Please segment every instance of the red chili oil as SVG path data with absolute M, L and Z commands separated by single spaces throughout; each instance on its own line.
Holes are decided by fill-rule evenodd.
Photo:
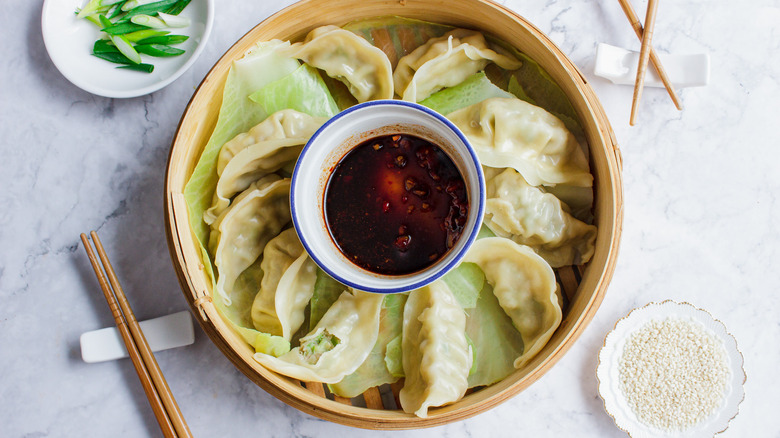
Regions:
M 461 236 L 467 219 L 469 203 L 463 178 L 451 158 L 438 146 L 422 138 L 405 134 L 392 134 L 373 138 L 362 143 L 344 156 L 332 172 L 324 196 L 325 219 L 332 239 L 343 254 L 355 264 L 369 271 L 386 275 L 402 275 L 417 272 L 433 264 L 447 253 Z

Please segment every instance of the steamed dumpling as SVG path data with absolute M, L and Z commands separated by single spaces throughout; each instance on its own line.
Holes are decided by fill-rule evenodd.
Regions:
M 515 242 L 531 247 L 554 268 L 587 262 L 593 255 L 597 228 L 580 221 L 572 216 L 565 205 L 556 197 L 540 188 L 529 185 L 515 169 L 495 169 L 485 168 L 486 186 L 486 201 L 484 223 L 498 236 L 511 238 Z
M 514 360 L 514 368 L 521 368 L 541 350 L 561 323 L 562 313 L 556 292 L 557 286 L 553 270 L 545 261 L 530 248 L 501 237 L 491 237 L 477 240 L 469 250 L 462 261 L 477 264 L 484 272 L 486 280 L 493 288 L 493 292 L 503 310 L 510 318 L 522 337 L 524 348 L 522 355 Z
M 468 376 L 472 361 L 472 355 L 465 336 L 466 314 L 445 282 L 435 281 L 427 286 L 411 292 L 404 308 L 402 347 L 403 354 L 402 359 L 405 381 L 399 396 L 403 410 L 408 413 L 413 413 L 419 417 L 427 417 L 428 408 L 448 404 L 459 400 L 468 388 Z
M 446 116 L 466 135 L 483 165 L 498 168 L 511 167 L 518 171 L 528 183 L 534 186 L 563 184 L 580 187 L 591 187 L 593 180 L 586 157 L 575 138 L 559 119 L 543 109 L 516 98 L 490 98 L 481 102 L 456 111 Z
M 219 153 L 217 165 L 217 174 L 221 175 L 228 163 L 239 152 L 251 146 L 264 141 L 286 139 L 304 139 L 304 144 L 325 121 L 325 118 L 311 116 L 293 109 L 285 109 L 275 112 L 247 132 L 239 134 L 231 140 L 224 144 Z
M 217 282 L 215 290 L 228 307 L 232 302 L 227 291 L 231 290 L 238 276 L 256 261 L 269 241 L 281 232 L 291 220 L 291 215 L 289 201 L 290 179 L 279 179 L 279 177 L 269 176 L 253 184 L 236 198 L 231 206 L 225 210 L 213 225 L 211 240 L 214 242 L 214 263 L 217 268 Z
M 262 353 L 256 353 L 253 358 L 267 368 L 289 377 L 312 382 L 336 383 L 356 370 L 367 357 L 377 340 L 378 336 L 381 306 L 384 295 L 357 291 L 344 291 L 328 310 L 313 330 L 300 340 L 300 346 L 294 348 L 287 353 L 278 357 Z
M 321 118 L 315 118 L 291 109 L 286 109 L 273 114 L 247 132 L 240 134 L 223 146 L 219 153 L 217 171 L 219 177 L 213 197 L 212 205 L 203 215 L 204 222 L 211 225 L 216 219 L 230 204 L 230 198 L 244 190 L 253 182 L 263 176 L 277 171 L 295 161 L 303 146 L 325 120 Z
M 290 48 L 291 56 L 303 60 L 308 64 L 324 71 L 327 75 L 344 83 L 355 98 L 361 103 L 369 100 L 384 99 L 391 99 L 394 93 L 393 89 L 392 68 L 387 55 L 380 49 L 372 45 L 363 38 L 351 32 L 332 25 L 326 25 L 312 30 L 303 42 L 292 44 Z
M 442 88 L 455 86 L 474 74 L 484 69 L 488 63 L 493 62 L 505 69 L 512 70 L 519 68 L 521 63 L 512 56 L 500 54 L 490 49 L 483 35 L 476 31 L 464 29 L 455 29 L 440 37 L 430 39 L 426 43 L 400 59 L 393 74 L 395 90 L 404 100 L 415 102 L 421 101 Z
M 403 369 L 392 368 L 395 364 L 400 364 L 400 353 L 397 361 L 388 363 L 387 355 L 392 353 L 394 347 L 399 354 L 400 349 L 403 321 L 403 311 L 408 295 L 403 293 L 384 294 L 383 302 L 381 307 L 379 329 L 377 341 L 365 361 L 352 374 L 348 375 L 338 383 L 329 385 L 329 390 L 336 395 L 349 398 L 356 397 L 363 393 L 370 388 L 396 382 L 403 374 Z
M 295 138 L 291 139 L 271 140 L 260 142 L 241 151 L 228 163 L 218 181 L 213 197 L 212 206 L 204 212 L 203 221 L 211 225 L 230 204 L 230 199 L 236 194 L 246 189 L 252 183 L 265 176 L 277 171 L 294 162 L 300 154 L 306 139 Z
M 316 265 L 304 250 L 293 228 L 289 228 L 269 241 L 263 251 L 261 266 L 263 273 L 260 290 L 255 297 L 251 310 L 251 314 L 254 327 L 261 332 L 283 337 L 289 342 L 305 320 L 304 310 L 313 294 L 316 277 Z

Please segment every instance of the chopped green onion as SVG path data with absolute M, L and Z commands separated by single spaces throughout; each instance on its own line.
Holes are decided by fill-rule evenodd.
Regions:
M 126 22 L 130 20 L 133 16 L 144 14 L 145 15 L 151 15 L 156 13 L 162 11 L 166 10 L 177 2 L 179 0 L 162 0 L 157 2 L 141 5 L 136 7 L 127 12 L 127 13 L 119 22 Z
M 94 14 L 100 8 L 101 4 L 101 0 L 91 0 L 77 13 L 77 18 L 85 18 L 90 15 Z
M 134 64 L 122 54 L 118 52 L 112 53 L 109 52 L 105 53 L 94 53 L 93 55 L 104 60 L 121 65 L 116 68 L 128 69 L 138 71 L 150 73 L 154 71 L 154 66 L 151 64 L 142 63 L 138 64 Z
M 110 20 L 111 20 L 115 18 L 123 12 L 122 7 L 126 2 L 126 0 L 124 0 L 121 2 L 116 4 L 116 5 L 113 11 L 106 17 Z
M 181 17 L 174 15 L 167 14 L 163 12 L 159 12 L 158 15 L 159 19 L 163 21 L 168 27 L 175 28 L 180 28 L 189 26 L 190 22 L 189 18 L 185 17 Z
M 183 9 L 189 4 L 191 0 L 179 0 L 176 4 L 167 10 L 166 13 L 172 15 L 177 15 L 182 12 Z
M 142 64 L 131 64 L 123 65 L 116 68 L 134 70 L 148 73 L 152 73 L 154 69 L 154 65 L 150 64 L 140 63 Z
M 152 56 L 159 57 L 169 57 L 178 56 L 186 52 L 181 49 L 171 47 L 166 45 L 156 44 L 140 44 L 134 47 L 138 52 Z
M 141 63 L 141 58 L 139 53 L 135 50 L 130 42 L 121 35 L 108 34 L 111 40 L 121 53 L 127 57 L 132 63 L 137 64 Z M 104 15 L 100 15 L 99 18 L 102 25 L 108 27 L 112 23 Z
M 101 13 L 105 14 L 108 19 L 110 20 L 112 16 L 113 16 L 116 14 L 116 10 L 119 9 L 115 6 L 111 6 L 106 10 L 102 12 Z
M 95 15 L 101 13 L 108 13 L 115 4 L 125 0 L 90 0 L 84 8 L 80 10 L 77 10 L 77 18 L 87 18 L 91 15 Z
M 164 36 L 153 36 L 139 40 L 138 39 L 137 44 L 155 44 L 172 45 L 179 44 L 187 40 L 189 37 L 185 35 L 166 35 Z
M 141 64 L 141 59 L 140 54 L 135 50 L 130 42 L 121 35 L 111 36 L 111 41 L 116 45 L 120 52 L 126 56 L 135 64 Z
M 169 33 L 169 31 L 165 31 L 153 29 L 145 29 L 125 34 L 124 35 L 130 42 L 139 43 L 144 40 L 157 37 L 163 37 Z M 167 43 L 161 42 L 164 44 L 171 44 Z
M 171 31 L 158 29 L 164 28 L 189 25 L 189 19 L 177 16 L 192 0 L 89 0 L 83 9 L 76 8 L 74 12 L 78 18 L 84 18 L 96 24 L 102 31 L 100 38 L 93 44 L 92 55 L 113 63 L 123 64 L 120 68 L 124 68 L 151 73 L 154 69 L 154 65 L 142 63 L 141 54 L 158 57 L 169 57 L 182 55 L 186 51 L 170 46 L 186 41 L 189 37 L 185 35 L 168 35 Z
M 113 63 L 122 64 L 132 64 L 132 62 L 123 55 L 117 51 L 118 52 L 113 52 L 93 53 L 93 55 L 99 58 Z
M 84 18 L 93 23 L 99 27 L 102 27 L 100 22 L 98 18 L 94 15 L 89 15 Z
M 125 22 L 126 23 L 115 24 L 106 26 L 101 30 L 105 32 L 110 35 L 120 35 L 147 29 L 149 28 L 146 26 Z
M 93 54 L 106 53 L 119 53 L 118 49 L 113 43 L 108 40 L 97 40 L 93 47 Z
M 142 25 L 151 28 L 157 29 L 161 29 L 169 27 L 162 19 L 148 15 L 143 14 L 139 14 L 132 17 L 131 22 L 138 25 Z
M 127 4 L 123 7 L 123 10 L 126 11 L 132 10 L 134 8 L 143 5 L 152 3 L 157 0 L 128 0 Z
M 111 21 L 106 18 L 105 16 L 101 15 L 100 14 L 99 19 L 101 23 L 104 27 L 110 27 L 111 25 Z

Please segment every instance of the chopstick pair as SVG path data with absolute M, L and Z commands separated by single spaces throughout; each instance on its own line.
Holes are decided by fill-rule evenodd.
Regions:
M 88 256 L 115 321 L 143 387 L 163 434 L 166 438 L 185 437 L 193 437 L 149 346 L 132 311 L 96 232 L 92 231 L 90 235 L 97 251 L 100 262 L 93 251 L 88 238 L 83 232 L 80 236 Z M 103 268 L 99 266 L 102 261 Z
M 646 15 L 644 29 L 640 22 L 629 0 L 618 0 L 624 12 L 641 43 L 639 62 L 634 90 L 630 120 L 630 125 L 635 125 L 639 102 L 641 97 L 648 60 L 652 62 L 671 98 L 677 109 L 681 110 L 682 106 L 671 82 L 659 59 L 657 54 L 651 44 L 658 2 L 657 0 L 649 0 Z

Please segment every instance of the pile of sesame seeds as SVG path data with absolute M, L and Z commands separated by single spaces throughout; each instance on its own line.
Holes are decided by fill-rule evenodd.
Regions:
M 666 431 L 678 431 L 687 429 L 709 417 L 721 404 L 725 397 L 730 374 L 726 350 L 723 342 L 698 322 L 674 318 L 650 321 L 629 337 L 619 363 L 620 387 L 630 407 L 642 423 Z

